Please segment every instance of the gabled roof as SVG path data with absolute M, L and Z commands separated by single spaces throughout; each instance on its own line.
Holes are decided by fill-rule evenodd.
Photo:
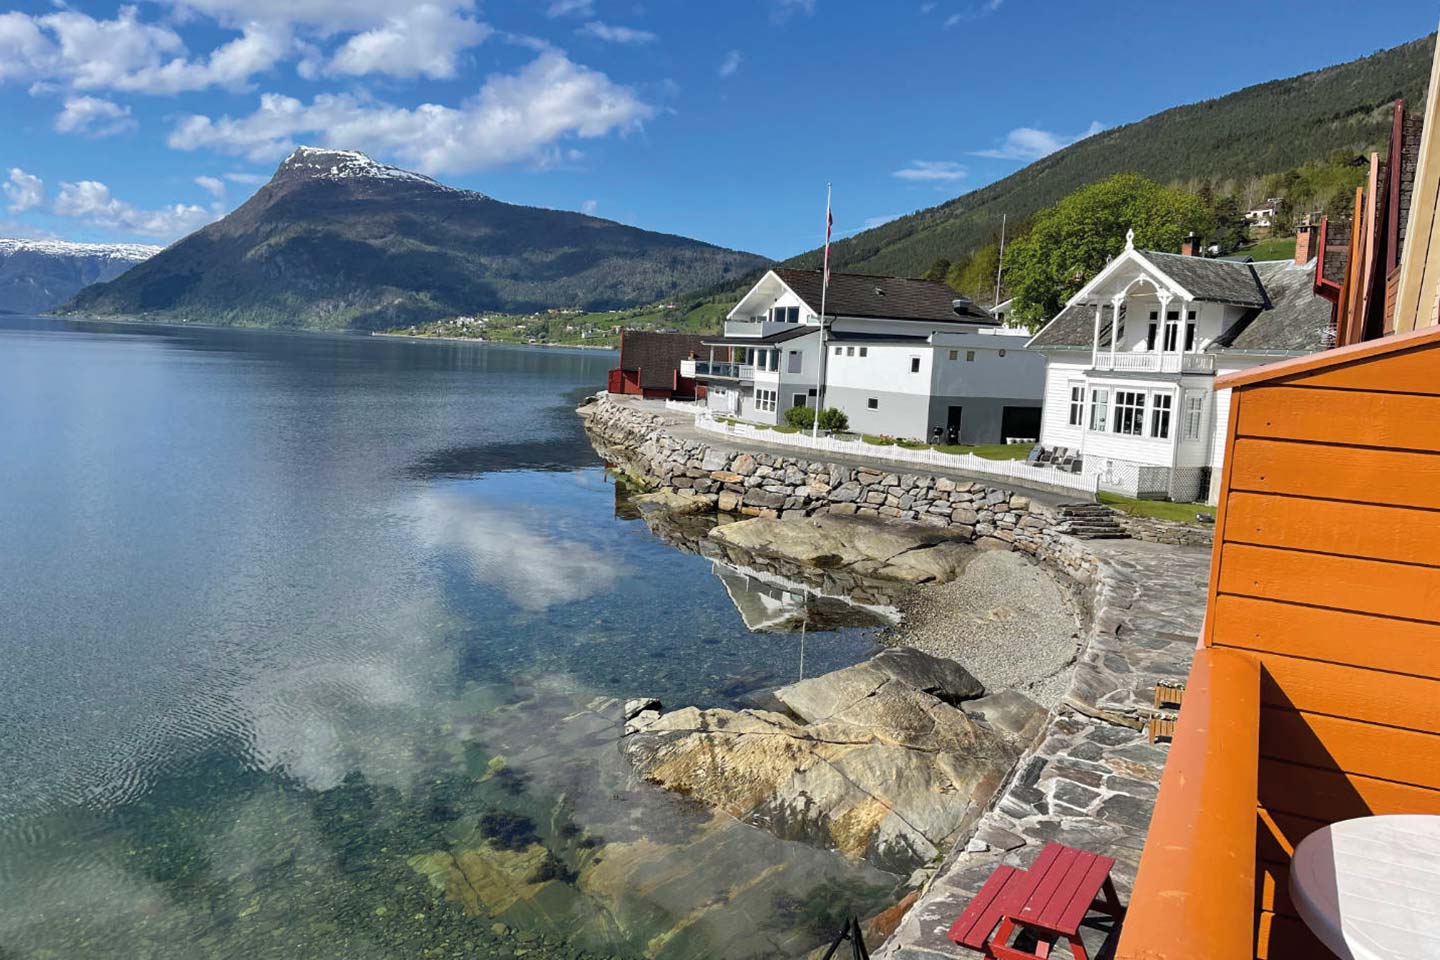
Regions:
M 993 325 L 999 322 L 986 311 L 971 303 L 963 314 L 956 313 L 954 302 L 962 297 L 943 282 L 836 272 L 832 272 L 825 300 L 825 314 L 829 316 Z M 816 314 L 821 314 L 822 271 L 808 271 L 776 267 L 772 272 Z
M 725 336 L 704 338 L 704 343 L 708 346 L 764 346 L 782 343 L 811 334 L 818 334 L 820 329 L 819 325 L 799 325 L 760 337 L 749 337 Z
M 1206 347 L 1206 352 L 1308 353 L 1322 348 L 1332 309 L 1331 303 L 1313 292 L 1314 263 L 1296 264 L 1289 260 L 1256 262 L 1224 261 L 1145 252 L 1145 259 L 1156 258 L 1155 266 L 1198 299 L 1248 307 L 1241 318 Z M 1027 347 L 1039 349 L 1090 349 L 1093 336 L 1094 308 L 1088 303 L 1072 302 L 1028 342 Z M 1101 346 L 1108 345 L 1111 307 L 1102 308 Z M 1248 290 L 1246 283 L 1258 291 L 1240 300 L 1240 292 Z M 1210 295 L 1201 297 L 1196 292 L 1197 288 Z
M 681 360 L 687 359 L 692 352 L 699 353 L 704 347 L 703 338 L 695 335 L 658 333 L 645 331 L 624 330 L 621 337 L 619 368 L 625 370 L 639 370 L 641 388 L 667 389 L 674 386 L 674 376 Z

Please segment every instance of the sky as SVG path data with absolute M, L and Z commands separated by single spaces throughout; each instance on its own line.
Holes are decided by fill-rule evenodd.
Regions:
M 1258 3 L 1050 2 L 1023 0 L 155 0 L 137 3 L 0 2 L 0 235 L 167 244 L 241 205 L 296 145 L 344 147 L 509 202 L 573 210 L 782 259 L 822 242 L 826 183 L 833 183 L 835 232 L 843 236 L 983 186 L 1091 132 L 1264 81 L 1363 56 L 1435 30 L 1440 4 L 1389 0 L 1383 8 L 1333 0 Z

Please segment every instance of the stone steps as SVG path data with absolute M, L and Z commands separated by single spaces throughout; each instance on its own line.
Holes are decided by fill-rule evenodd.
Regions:
M 1103 504 L 1062 504 L 1058 510 L 1061 520 L 1058 531 L 1080 539 L 1094 540 L 1101 539 L 1129 539 L 1129 534 L 1116 520 L 1113 511 Z

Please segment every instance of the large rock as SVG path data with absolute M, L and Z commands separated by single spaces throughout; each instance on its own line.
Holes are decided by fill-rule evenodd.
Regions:
M 687 494 L 666 490 L 631 497 L 632 504 L 643 513 L 660 510 L 679 516 L 707 513 L 715 510 L 717 498 L 713 495 L 703 495 Z
M 725 544 L 748 551 L 826 569 L 849 568 L 862 575 L 911 583 L 946 582 L 958 576 L 974 551 L 947 531 L 915 524 L 870 521 L 828 514 L 790 519 L 756 518 L 715 528 L 709 536 Z M 785 498 L 751 489 L 744 502 L 770 507 Z
M 645 778 L 790 839 L 822 844 L 890 870 L 906 872 L 936 856 L 983 811 L 1019 751 L 996 732 L 903 678 L 912 676 L 946 690 L 979 688 L 918 655 L 897 651 L 878 667 L 874 661 L 787 687 L 775 695 L 806 723 L 764 710 L 685 709 L 663 715 L 623 741 L 626 754 Z
M 806 722 L 815 723 L 854 712 L 862 702 L 895 687 L 920 691 L 946 703 L 955 704 L 984 695 L 983 685 L 955 661 L 935 657 L 912 648 L 891 648 L 866 662 L 779 688 L 773 694 L 786 708 Z
M 1022 748 L 1027 747 L 1035 741 L 1043 730 L 1049 710 L 1017 690 L 1006 690 L 999 693 L 966 702 L 960 706 L 967 716 L 984 722 L 993 730 L 1012 743 Z
M 950 704 L 955 704 L 983 696 L 985 691 L 982 683 L 957 662 L 951 659 L 933 656 L 911 647 L 893 647 L 882 652 L 869 661 L 872 665 L 893 679 L 905 682 Z

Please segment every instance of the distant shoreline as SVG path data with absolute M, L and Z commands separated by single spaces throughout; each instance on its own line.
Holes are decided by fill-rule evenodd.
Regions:
M 419 335 L 383 332 L 374 332 L 370 336 L 417 341 L 443 341 L 519 347 L 528 347 L 588 350 L 618 352 L 618 347 L 563 343 L 527 343 L 516 341 L 485 339 L 470 337 Z

